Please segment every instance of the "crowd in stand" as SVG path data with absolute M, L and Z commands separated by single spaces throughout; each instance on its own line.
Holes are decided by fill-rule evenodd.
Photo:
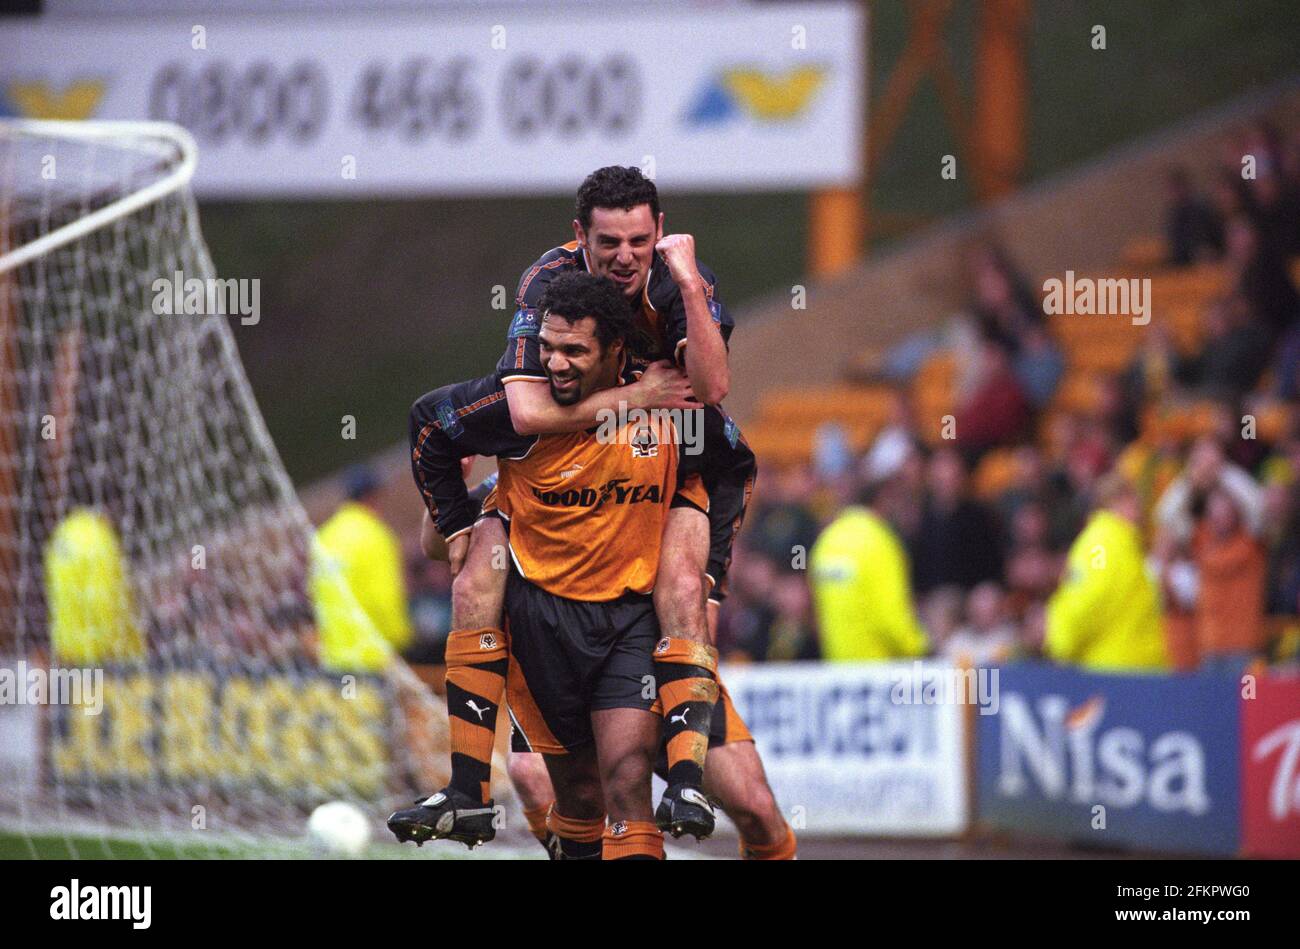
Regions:
M 966 261 L 968 305 L 939 329 L 902 341 L 884 360 L 882 374 L 897 390 L 892 416 L 865 453 L 853 453 L 843 432 L 825 425 L 808 464 L 762 468 L 753 504 L 735 550 L 717 638 L 724 660 L 743 661 L 898 657 L 929 654 L 981 664 L 1036 656 L 1102 668 L 1184 669 L 1294 659 L 1300 648 L 1300 301 L 1289 266 L 1300 254 L 1300 138 L 1261 124 L 1242 131 L 1227 145 L 1217 174 L 1199 181 L 1181 167 L 1169 170 L 1162 270 L 1214 265 L 1225 273 L 1227 292 L 1205 303 L 1198 349 L 1180 350 L 1157 310 L 1127 368 L 1094 378 L 1098 398 L 1087 413 L 1052 410 L 1069 365 L 1045 315 L 1040 292 L 995 243 L 983 244 Z M 909 387 L 927 358 L 946 350 L 958 358 L 952 438 L 925 445 Z M 433 642 L 448 620 L 446 568 L 411 551 L 409 578 L 417 642 Z M 1213 406 L 1214 416 L 1197 436 L 1180 438 L 1143 431 L 1144 409 L 1193 400 Z M 1012 468 L 996 492 L 976 491 L 974 472 L 991 450 L 1009 454 Z M 1253 422 L 1258 411 L 1280 405 L 1288 421 L 1264 434 Z M 1100 625 L 1111 631 L 1109 644 L 1087 641 Z M 854 557 L 866 566 L 852 579 Z M 1109 578 L 1094 589 L 1091 575 Z
M 1226 148 L 1220 171 L 1200 184 L 1181 168 L 1169 171 L 1165 269 L 1213 263 L 1226 270 L 1228 293 L 1206 303 L 1200 349 L 1181 353 L 1156 312 L 1129 367 L 1094 379 L 1099 397 L 1088 413 L 1048 412 L 1066 371 L 1066 360 L 1045 319 L 1041 296 L 1003 251 L 990 243 L 969 259 L 969 305 L 940 329 L 904 340 L 885 360 L 884 373 L 901 392 L 892 419 L 863 456 L 855 458 L 833 430 L 820 432 L 810 465 L 761 473 L 755 504 L 737 549 L 718 642 L 725 657 L 761 660 L 905 654 L 895 618 L 846 613 L 817 589 L 843 582 L 843 543 L 831 529 L 857 511 L 873 510 L 895 535 L 904 553 L 912 608 L 928 652 L 977 663 L 1043 655 L 1069 662 L 1069 650 L 1053 643 L 1066 621 L 1071 549 L 1099 506 L 1123 512 L 1129 496 L 1146 575 L 1159 594 L 1157 618 L 1165 654 L 1149 664 L 1176 669 L 1294 656 L 1300 607 L 1300 427 L 1295 409 L 1300 387 L 1300 301 L 1288 266 L 1300 253 L 1300 133 L 1285 138 L 1267 124 L 1246 129 Z M 906 389 L 926 358 L 945 348 L 961 358 L 952 442 L 925 448 Z M 1155 403 L 1194 400 L 1216 407 L 1208 432 L 1182 441 L 1141 434 L 1141 412 Z M 987 451 L 1010 451 L 1014 466 L 1006 484 L 991 496 L 976 493 L 972 474 Z M 1250 421 L 1269 405 L 1290 408 L 1290 420 L 1265 438 Z M 818 536 L 836 550 L 819 578 Z M 857 630 L 859 650 L 843 651 L 841 624 Z M 866 563 L 888 561 L 890 554 L 863 541 Z M 1146 609 L 1141 595 L 1116 596 L 1129 611 Z M 877 595 L 880 611 L 906 609 Z M 854 604 L 868 595 L 854 588 Z

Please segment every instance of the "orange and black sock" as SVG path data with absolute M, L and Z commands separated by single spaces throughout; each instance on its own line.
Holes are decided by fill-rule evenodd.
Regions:
M 492 628 L 452 630 L 446 644 L 446 687 L 450 728 L 451 764 L 450 786 L 485 803 L 490 797 L 491 761 L 494 748 L 497 710 L 504 695 L 507 666 L 506 640 L 502 631 Z
M 663 834 L 652 821 L 618 821 L 605 830 L 602 859 L 607 860 L 661 860 L 665 859 Z
M 563 816 L 552 806 L 545 826 L 559 840 L 559 852 L 554 859 L 573 860 L 602 860 L 602 840 L 605 833 L 606 816 L 592 819 L 576 819 Z
M 785 827 L 785 836 L 778 842 L 770 844 L 754 844 L 748 843 L 742 838 L 739 846 L 741 858 L 747 860 L 793 860 L 797 858 L 797 839 L 793 830 L 787 823 Z
M 530 833 L 540 842 L 545 843 L 548 828 L 547 826 L 548 816 L 552 808 L 553 802 L 549 802 L 541 806 L 533 808 L 524 808 L 523 811 L 529 827 Z
M 701 786 L 703 771 L 714 707 L 718 697 L 717 666 L 717 650 L 712 646 L 679 637 L 665 637 L 656 645 L 654 655 L 657 686 L 663 709 L 664 728 L 663 735 L 667 753 L 668 767 L 667 782 L 670 786 L 682 784 L 697 788 Z

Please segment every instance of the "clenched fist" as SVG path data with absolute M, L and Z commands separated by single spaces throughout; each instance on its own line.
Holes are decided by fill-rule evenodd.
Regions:
M 675 283 L 682 287 L 699 282 L 701 278 L 696 262 L 694 238 L 688 234 L 673 234 L 664 237 L 656 245 L 656 249 L 663 258 Z

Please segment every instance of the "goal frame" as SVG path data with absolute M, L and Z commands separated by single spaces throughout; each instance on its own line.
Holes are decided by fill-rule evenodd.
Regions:
M 79 239 L 188 185 L 192 179 L 197 166 L 197 145 L 189 132 L 177 124 L 157 121 L 99 121 L 25 120 L 0 120 L 0 137 L 12 134 L 44 135 L 89 141 L 135 135 L 142 140 L 152 138 L 165 141 L 178 150 L 179 158 L 174 168 L 158 180 L 39 238 L 0 255 L 0 275 L 13 270 L 49 252 Z

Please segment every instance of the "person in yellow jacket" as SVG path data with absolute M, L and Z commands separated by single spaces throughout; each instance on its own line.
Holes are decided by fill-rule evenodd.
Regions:
M 929 639 L 917 619 L 912 599 L 907 554 L 899 538 L 879 512 L 864 504 L 847 506 L 821 533 L 811 550 L 809 560 L 810 583 L 819 629 L 822 658 L 832 661 L 883 660 L 924 656 L 929 650 Z M 862 500 L 878 499 L 885 486 L 879 486 Z
M 1044 651 L 1053 661 L 1099 672 L 1147 672 L 1168 670 L 1170 664 L 1165 642 L 1157 582 L 1146 569 L 1139 525 L 1142 515 L 1139 497 L 1132 484 L 1114 471 L 1097 482 L 1097 508 L 1070 549 L 1061 584 L 1049 600 L 1046 613 Z
M 347 474 L 348 499 L 318 530 L 312 553 L 311 592 L 320 639 L 320 661 L 325 668 L 341 671 L 381 672 L 396 654 L 408 648 L 413 638 L 400 540 L 368 503 L 379 485 L 369 470 L 358 469 Z
M 80 507 L 64 517 L 48 540 L 44 554 L 44 578 L 49 617 L 49 635 L 57 663 L 85 666 L 141 661 L 145 656 L 147 642 L 135 618 L 127 564 L 115 529 L 104 514 Z

